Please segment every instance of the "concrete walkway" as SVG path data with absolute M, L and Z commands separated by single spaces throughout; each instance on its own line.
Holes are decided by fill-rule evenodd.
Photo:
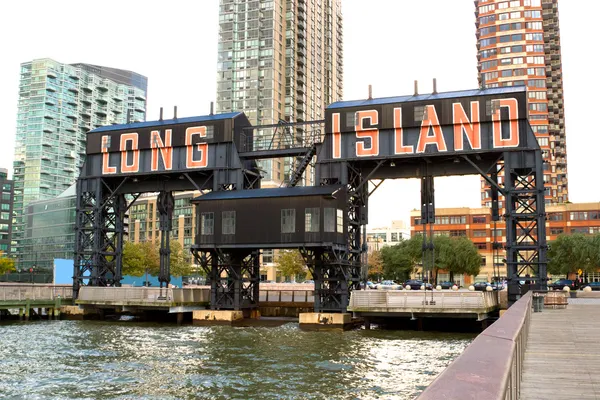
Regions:
M 542 400 L 557 400 L 593 399 L 600 400 L 600 299 L 589 299 L 579 302 L 570 300 L 568 307 L 564 309 L 545 309 L 540 313 L 533 313 L 524 362 L 520 396 L 521 400 L 537 399 Z

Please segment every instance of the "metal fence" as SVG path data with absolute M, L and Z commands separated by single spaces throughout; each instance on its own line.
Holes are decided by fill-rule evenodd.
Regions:
M 439 375 L 419 397 L 419 400 L 435 400 L 443 398 L 453 399 L 504 400 L 515 400 L 519 399 L 523 363 L 529 331 L 532 308 L 532 294 L 528 292 L 507 310 L 502 317 L 483 332 L 472 342 L 458 358 Z
M 72 298 L 73 290 L 71 286 L 36 285 L 7 284 L 5 285 L 0 285 L 0 302 L 5 301 L 18 301 L 33 300 L 37 301 L 42 300 L 53 300 L 57 298 L 69 299 Z
M 429 291 L 387 291 L 368 290 L 366 291 L 353 291 L 351 295 L 349 310 L 364 309 L 376 309 L 384 311 L 387 309 L 395 309 L 428 307 L 426 309 L 488 309 L 498 306 L 498 299 L 497 292 L 463 291 L 458 292 L 452 291 L 433 292 Z

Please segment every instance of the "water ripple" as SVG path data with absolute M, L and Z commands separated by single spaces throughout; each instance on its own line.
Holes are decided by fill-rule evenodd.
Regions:
M 349 332 L 304 332 L 292 323 L 276 328 L 248 328 L 160 325 L 128 322 L 68 321 L 45 321 L 0 324 L 0 397 L 19 399 L 233 399 L 411 399 L 420 393 L 464 348 L 474 337 L 469 334 L 446 334 L 406 331 L 360 330 Z

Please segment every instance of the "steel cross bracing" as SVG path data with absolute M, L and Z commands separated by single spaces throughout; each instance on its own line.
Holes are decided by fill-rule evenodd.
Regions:
M 299 249 L 302 255 L 315 283 L 314 306 L 315 312 L 345 312 L 348 307 L 351 291 L 359 288 L 360 270 L 360 265 L 349 262 L 347 249 L 330 248 L 309 249 L 305 248 Z
M 172 227 L 172 221 L 174 206 L 174 198 L 171 191 L 161 191 L 157 198 L 157 211 L 159 212 L 160 232 L 160 247 L 159 251 L 160 257 L 160 269 L 158 278 L 160 283 L 160 287 L 162 288 L 164 283 L 167 288 L 170 281 L 170 256 L 171 252 L 170 245 L 170 234 Z
M 490 184 L 492 205 L 492 220 L 496 221 L 503 217 L 505 221 L 506 231 L 505 258 L 508 283 L 509 304 L 514 303 L 523 293 L 531 288 L 538 288 L 545 289 L 547 285 L 547 261 L 546 220 L 541 150 L 505 152 L 486 172 L 477 167 L 466 155 L 462 157 L 472 164 L 485 180 Z M 504 204 L 504 213 L 500 216 L 499 195 L 503 196 Z M 498 185 L 498 174 L 504 174 L 504 185 Z M 524 281 L 532 282 L 532 286 L 528 284 L 522 285 Z
M 101 178 L 81 179 L 77 181 L 76 236 L 76 242 L 74 266 L 74 297 L 77 297 L 78 291 L 82 285 L 99 286 L 119 286 L 122 278 L 122 259 L 123 241 L 127 234 L 127 217 L 128 203 L 123 194 L 117 194 L 114 189 Z M 136 193 L 135 198 L 140 195 Z
M 218 249 L 206 252 L 191 249 L 196 262 L 205 271 L 207 278 L 207 284 L 211 286 L 210 305 L 211 309 L 224 309 L 243 310 L 257 308 L 259 299 L 259 283 L 260 277 L 259 250 L 238 249 L 225 251 Z

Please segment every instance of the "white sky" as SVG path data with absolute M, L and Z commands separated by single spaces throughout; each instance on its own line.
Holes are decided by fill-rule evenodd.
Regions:
M 63 63 L 81 62 L 131 70 L 149 77 L 147 120 L 157 119 L 161 105 L 165 110 L 165 118 L 171 117 L 173 105 L 178 105 L 178 117 L 208 114 L 210 102 L 216 98 L 216 77 L 218 10 L 218 0 L 177 1 L 169 3 L 138 0 L 90 2 L 74 0 L 3 1 L 0 13 L 0 117 L 4 122 L 4 140 L 0 150 L 0 167 L 8 168 L 12 176 L 20 62 L 47 57 Z M 374 97 L 413 94 L 413 80 L 419 80 L 419 91 L 424 94 L 432 90 L 432 78 L 437 77 L 439 92 L 477 88 L 476 52 L 474 6 L 472 0 L 343 0 L 344 32 L 344 100 L 366 99 L 368 85 L 372 83 Z M 595 57 L 600 34 L 597 28 L 600 2 L 596 0 L 561 0 L 559 4 L 563 64 L 570 200 L 574 202 L 600 202 L 598 155 L 600 136 L 594 120 L 593 98 L 600 90 Z M 370 226 L 382 226 L 394 219 L 408 220 L 410 210 L 420 205 L 418 180 L 397 180 L 385 182 L 372 197 L 370 203 Z M 480 206 L 479 178 L 469 177 L 436 178 L 436 207 Z

